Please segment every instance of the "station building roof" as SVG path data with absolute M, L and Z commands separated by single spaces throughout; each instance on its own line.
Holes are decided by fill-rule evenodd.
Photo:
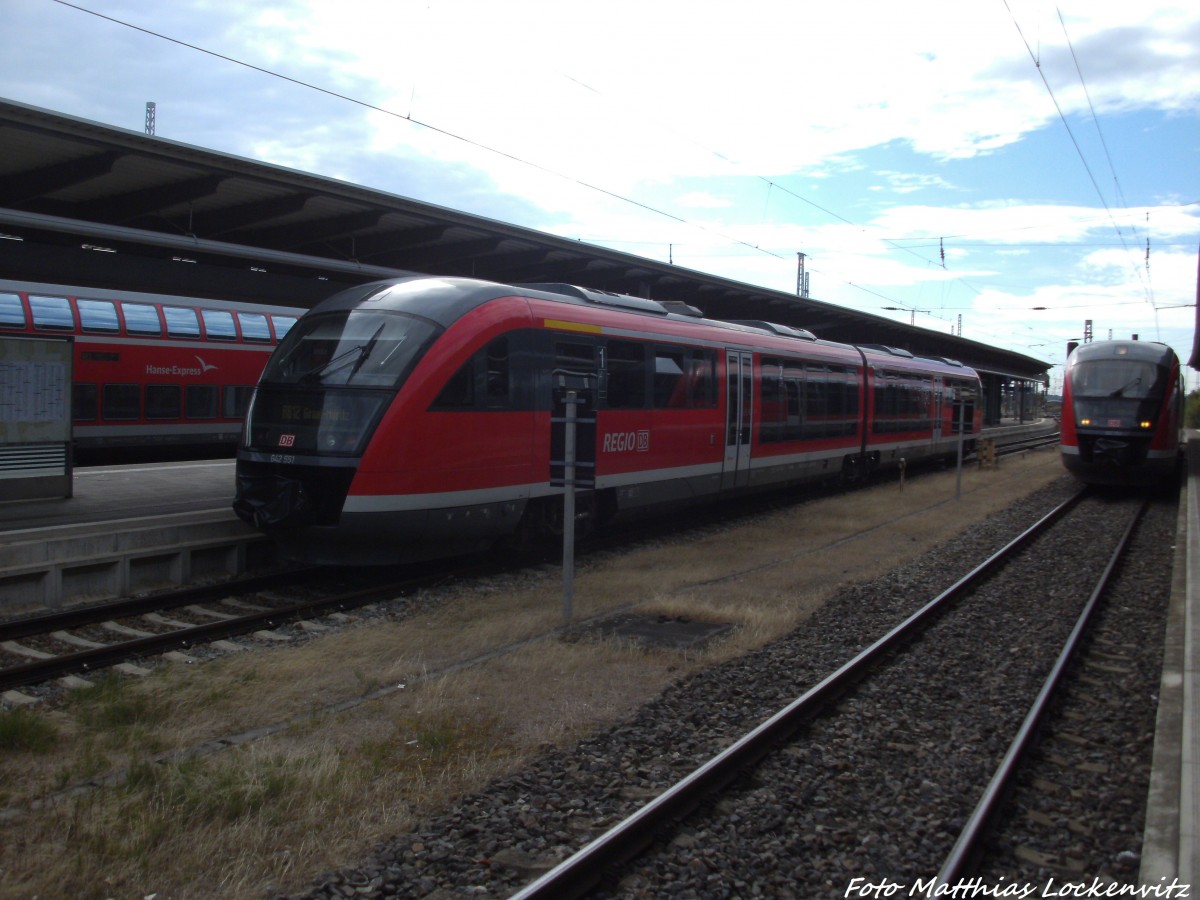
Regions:
M 348 183 L 11 102 L 0 99 L 0 237 L 0 271 L 15 279 L 310 307 L 342 287 L 403 272 L 474 277 L 505 283 L 564 283 L 662 300 L 680 300 L 713 318 L 762 320 L 804 328 L 829 341 L 891 345 L 919 355 L 954 358 L 983 372 L 1044 382 L 1047 363 L 1018 353 L 829 304 L 571 240 Z

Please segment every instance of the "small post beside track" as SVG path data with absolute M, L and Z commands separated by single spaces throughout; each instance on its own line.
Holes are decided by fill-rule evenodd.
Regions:
M 576 391 L 568 391 L 565 398 L 564 482 L 563 519 L 563 608 L 564 624 L 570 624 L 572 617 L 575 538 L 576 435 L 577 407 L 579 400 Z
M 555 370 L 552 374 L 554 388 L 550 441 L 551 452 L 549 482 L 551 488 L 563 487 L 562 524 L 563 560 L 563 614 L 565 623 L 570 624 L 572 617 L 575 543 L 577 518 L 577 492 L 579 488 L 590 489 L 595 485 L 595 438 L 596 416 L 586 410 L 581 414 L 579 408 L 595 404 L 596 373 L 562 370 Z
M 962 493 L 962 476 L 964 452 L 965 428 L 966 408 L 968 399 L 974 399 L 974 392 L 959 388 L 954 391 L 953 399 L 958 408 L 958 427 L 956 481 L 956 490 L 955 499 L 960 501 Z
M 964 440 L 965 398 L 960 398 L 958 405 L 959 408 L 958 425 L 956 491 L 956 500 L 961 499 L 962 487 L 962 472 L 963 462 Z

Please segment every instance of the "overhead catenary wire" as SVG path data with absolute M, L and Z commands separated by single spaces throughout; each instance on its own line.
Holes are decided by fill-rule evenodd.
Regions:
M 404 114 L 316 84 L 300 79 L 96 11 L 67 0 L 52 0 L 57 4 L 205 55 L 341 100 L 384 115 L 405 121 L 443 136 L 553 176 L 695 229 L 712 234 L 732 243 L 781 260 L 791 256 L 733 236 L 551 168 L 412 117 L 411 112 Z M 768 184 L 768 193 L 775 188 L 841 222 L 860 228 L 857 223 L 763 176 L 754 176 Z M 895 248 L 928 262 L 928 258 L 911 249 L 895 244 Z M 706 147 L 706 152 L 733 164 L 728 158 Z M 878 292 L 870 292 L 890 302 L 898 302 Z M 863 291 L 862 286 L 846 281 L 847 285 Z M 576 79 L 571 79 L 588 90 L 596 91 Z
M 227 55 L 87 8 L 64 0 L 53 0 L 58 4 L 177 45 L 326 95 L 384 115 L 403 120 L 446 137 L 583 187 L 699 230 L 715 234 L 726 240 L 748 247 L 782 260 L 784 255 L 697 223 L 608 189 L 571 176 L 557 170 L 474 140 L 405 114 Z
M 68 0 L 52 0 L 57 4 L 221 60 L 391 117 L 403 120 L 451 139 L 556 177 L 698 230 L 714 234 L 726 240 L 778 259 L 790 258 L 790 254 L 779 253 L 690 220 L 608 189 L 415 118 L 410 113 L 404 114 L 337 91 L 254 64 L 88 8 Z M 859 228 L 863 226 L 765 176 L 755 175 L 768 185 L 768 191 L 776 189 L 843 223 Z M 897 244 L 893 247 L 928 262 L 927 257 Z M 731 164 L 728 157 L 706 147 L 705 151 Z M 593 93 L 600 93 L 577 79 L 570 79 Z
M 1128 208 L 1114 164 L 1098 117 L 1072 42 L 1068 33 L 1065 21 L 1060 10 L 1056 7 L 1059 20 L 1088 105 L 1091 116 L 1113 179 L 1116 196 L 1122 207 Z M 1150 276 L 1149 266 L 1150 248 L 1148 235 L 1146 241 L 1146 283 L 1147 299 L 1155 310 L 1157 331 L 1157 305 L 1154 299 L 1153 286 Z M 1149 214 L 1147 210 L 1146 217 L 1148 226 Z M 1135 273 L 1141 277 L 1141 273 L 1135 269 Z M 1137 230 L 1135 225 L 1133 231 Z
M 1095 176 L 1046 75 L 1038 56 L 1033 50 L 1007 0 L 1002 0 L 1038 72 L 1040 78 L 1071 141 L 1082 165 L 1096 193 L 1125 249 L 1129 250 L 1124 236 L 1116 222 L 1109 204 L 1096 180 Z M 1083 77 L 1073 48 L 1067 35 L 1067 41 L 1082 84 Z M 1146 299 L 1153 308 L 1153 298 L 1146 285 Z M 1059 11 L 1059 19 L 1066 35 L 1066 26 Z M 1134 271 L 1142 281 L 1141 273 L 1134 267 Z M 1088 97 L 1089 108 L 1091 106 L 1090 95 Z M 1083 90 L 1087 96 L 1086 83 Z M 1094 106 L 1092 110 L 1094 117 Z
M 792 251 L 778 252 L 763 246 L 761 241 L 745 240 L 705 224 L 579 178 L 412 117 L 412 109 L 405 115 L 352 96 L 258 66 L 92 10 L 67 0 L 54 0 L 58 4 L 177 45 L 343 101 L 402 120 L 432 132 L 572 183 L 687 227 L 711 234 L 738 247 L 779 260 L 792 259 Z M 775 189 L 835 220 L 865 231 L 864 226 L 769 177 L 754 175 L 768 186 L 763 210 L 764 218 Z M 938 265 L 938 261 L 923 251 L 924 247 L 904 243 L 910 239 L 873 238 L 929 264 Z M 704 148 L 707 152 L 731 165 L 737 164 L 730 157 L 710 148 Z M 668 253 L 673 264 L 678 255 L 680 241 L 671 243 Z M 839 277 L 835 279 L 862 292 L 861 285 Z M 879 292 L 870 292 L 889 303 L 899 302 Z M 585 89 L 600 93 L 577 79 L 570 79 Z M 960 282 L 971 291 L 979 294 L 979 289 L 965 281 Z M 950 282 L 938 276 L 944 287 Z M 1111 218 L 1112 212 L 1105 203 L 1105 208 Z M 947 234 L 942 243 L 952 238 Z M 821 267 L 814 265 L 815 272 Z

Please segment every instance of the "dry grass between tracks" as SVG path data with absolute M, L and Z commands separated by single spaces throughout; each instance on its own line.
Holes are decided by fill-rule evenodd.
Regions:
M 564 745 L 626 716 L 677 678 L 754 648 L 800 625 L 823 600 L 849 580 L 874 578 L 1062 475 L 1056 453 L 1042 452 L 1006 461 L 995 471 L 966 470 L 961 502 L 954 502 L 955 474 L 950 472 L 809 503 L 703 536 L 612 556 L 581 565 L 573 591 L 576 621 L 638 603 L 637 611 L 733 623 L 730 635 L 706 648 L 681 652 L 640 647 L 616 640 L 563 641 L 554 634 L 562 619 L 560 574 L 555 568 L 450 592 L 428 611 L 410 619 L 345 628 L 300 645 L 240 653 L 204 665 L 168 664 L 144 679 L 106 678 L 55 709 L 7 715 L 0 728 L 0 807 L 24 813 L 0 821 L 0 897 L 261 897 L 277 891 L 299 890 L 321 871 L 349 863 L 452 799 L 520 767 L 549 744 Z M 287 728 L 231 750 L 174 761 L 155 761 L 166 753 L 283 721 Z M 107 775 L 105 786 L 41 802 L 64 788 Z M 381 696 L 335 713 L 331 705 L 373 693 Z

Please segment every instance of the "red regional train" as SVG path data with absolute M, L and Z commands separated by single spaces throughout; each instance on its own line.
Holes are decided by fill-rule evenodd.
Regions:
M 238 440 L 246 406 L 270 353 L 302 313 L 302 309 L 133 292 L 0 280 L 0 335 L 73 336 L 72 433 L 76 453 L 178 445 L 199 446 L 226 444 L 231 451 Z
M 274 537 L 285 555 L 325 564 L 391 563 L 480 550 L 501 538 L 561 532 L 562 489 L 551 482 L 562 470 L 565 398 L 570 389 L 585 403 L 578 426 L 578 470 L 590 486 L 578 494 L 578 518 L 597 524 L 627 515 L 822 479 L 863 477 L 873 469 L 956 455 L 960 419 L 968 450 L 981 427 L 977 374 L 955 361 L 916 358 L 904 351 L 827 343 L 800 329 L 766 323 L 715 322 L 689 306 L 556 284 L 509 286 L 461 278 L 411 277 L 365 284 L 336 294 L 308 312 L 275 351 L 254 393 L 238 452 L 235 512 Z
M 1081 345 L 1069 354 L 1066 366 L 1061 421 L 1060 453 L 1065 467 L 1082 481 L 1095 484 L 1124 485 L 1154 485 L 1178 476 L 1181 459 L 1184 392 L 1179 359 L 1170 347 L 1158 342 L 1104 341 Z

